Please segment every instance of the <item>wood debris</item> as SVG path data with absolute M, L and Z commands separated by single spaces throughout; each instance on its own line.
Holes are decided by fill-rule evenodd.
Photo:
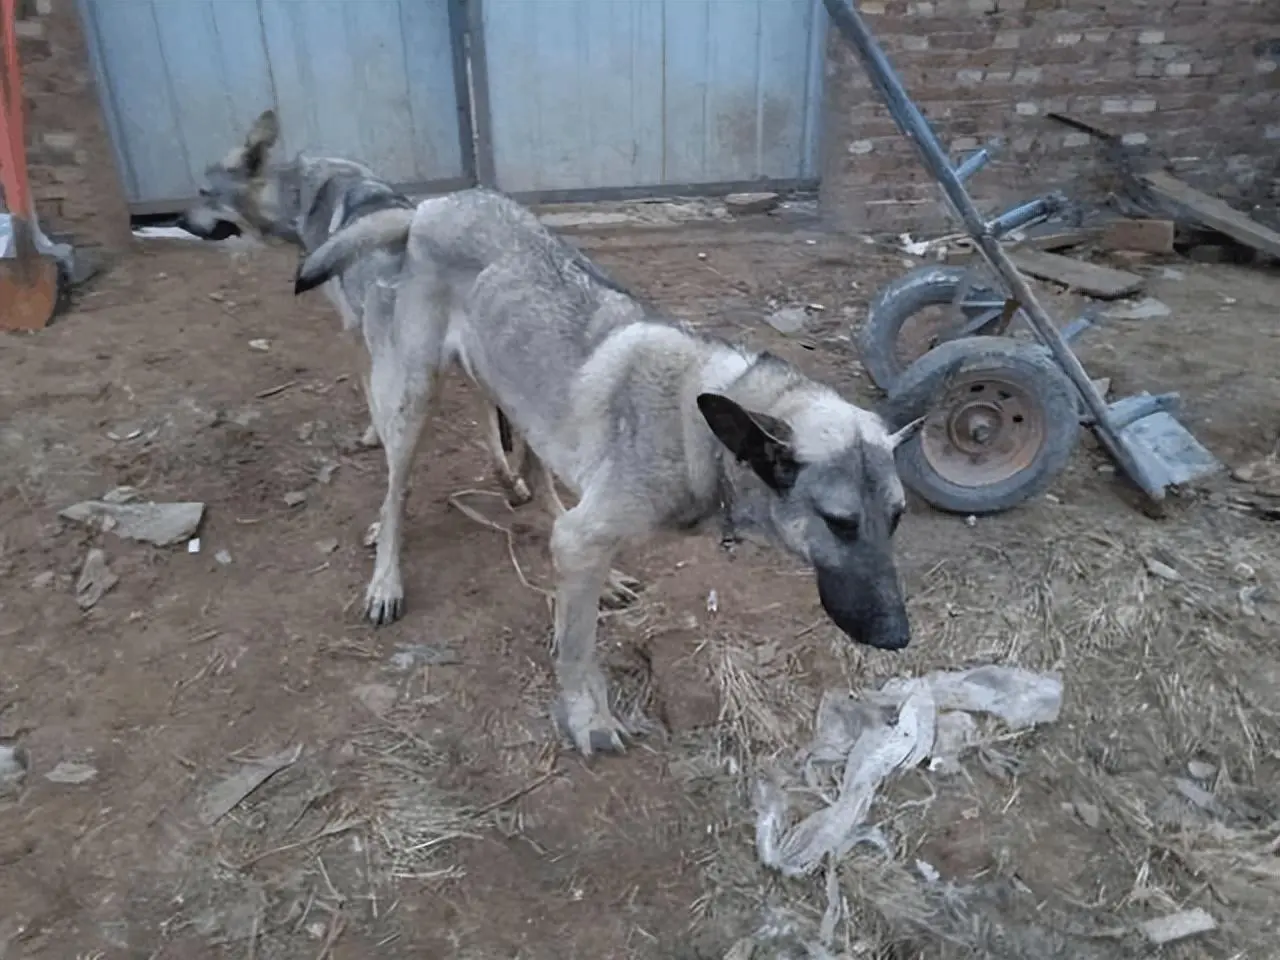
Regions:
M 1136 274 L 1096 265 L 1046 252 L 1027 250 L 1016 250 L 1011 253 L 1011 259 L 1022 273 L 1041 279 L 1053 281 L 1090 296 L 1102 299 L 1114 299 L 1130 295 L 1139 291 L 1144 285 L 1144 278 Z
M 1242 244 L 1280 258 L 1280 235 L 1220 200 L 1203 193 L 1163 171 L 1155 171 L 1138 175 L 1140 182 L 1163 200 L 1186 212 L 1188 218 L 1204 226 L 1221 233 Z

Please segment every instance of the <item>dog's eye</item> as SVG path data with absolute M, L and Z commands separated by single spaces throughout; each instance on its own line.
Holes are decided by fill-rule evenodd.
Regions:
M 823 518 L 831 531 L 839 540 L 852 541 L 857 539 L 859 532 L 859 518 L 855 516 L 846 516 L 824 515 Z

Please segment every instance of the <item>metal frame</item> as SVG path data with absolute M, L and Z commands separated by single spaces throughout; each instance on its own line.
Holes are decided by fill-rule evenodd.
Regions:
M 478 184 L 497 189 L 493 147 L 492 118 L 484 24 L 483 0 L 459 0 L 466 8 L 468 74 L 467 75 L 473 133 L 474 169 Z
M 1149 457 L 1138 457 L 1120 435 L 1124 429 L 1153 414 L 1170 412 L 1177 408 L 1179 394 L 1143 395 L 1126 398 L 1109 407 L 1028 283 L 999 242 L 1003 235 L 1042 216 L 1045 211 L 1061 201 L 1054 193 L 986 222 L 965 189 L 964 182 L 988 163 L 995 150 L 995 142 L 954 167 L 927 120 L 911 100 L 895 70 L 849 0 L 823 0 L 833 23 L 856 52 L 865 71 L 903 135 L 914 144 L 922 162 L 941 188 L 947 206 L 975 243 L 980 254 L 1004 282 L 1034 332 L 1073 383 L 1085 405 L 1096 436 L 1126 474 L 1154 501 L 1162 501 L 1171 482 L 1169 468 Z M 1070 333 L 1077 333 L 1090 323 L 1086 317 L 1071 326 Z
M 475 6 L 478 0 L 447 0 L 450 45 L 452 53 L 457 119 L 456 127 L 463 173 L 459 176 L 393 185 L 410 196 L 426 196 L 445 193 L 473 186 L 478 182 L 477 164 L 478 154 L 471 97 L 468 80 L 468 37 L 474 35 L 469 28 L 469 7 Z M 85 37 L 99 102 L 131 217 L 160 216 L 179 213 L 196 201 L 196 197 L 181 197 L 135 202 L 131 197 L 142 194 L 142 189 L 124 146 L 118 108 L 101 55 L 101 37 L 92 0 L 75 0 Z

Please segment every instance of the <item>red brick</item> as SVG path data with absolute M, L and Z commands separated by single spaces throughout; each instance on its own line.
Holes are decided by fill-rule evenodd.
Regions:
M 32 191 L 43 230 L 71 236 L 74 243 L 120 249 L 131 242 L 127 204 L 95 88 L 87 65 L 89 61 L 76 3 L 59 0 L 47 15 L 35 15 L 36 3 L 29 4 L 27 23 L 38 24 L 40 38 L 23 37 L 20 49 L 28 139 L 27 149 Z M 62 145 L 73 140 L 73 148 Z
M 1257 73 L 1256 39 L 1276 34 L 1275 0 L 998 0 L 990 14 L 971 14 L 967 0 L 935 0 L 933 17 L 884 18 L 896 31 L 929 36 L 929 50 L 895 52 L 894 63 L 912 96 L 946 143 L 964 136 L 982 141 L 999 132 L 1019 145 L 1016 163 L 999 164 L 978 179 L 993 202 L 1011 202 L 1055 183 L 1082 199 L 1100 194 L 1113 172 L 1099 162 L 1096 146 L 1062 151 L 1062 140 L 1068 131 L 1044 117 L 1045 111 L 1067 112 L 1117 134 L 1143 133 L 1157 152 L 1195 159 L 1184 173 L 1206 190 L 1218 183 L 1224 191 L 1257 177 L 1264 189 L 1274 177 L 1274 141 L 1267 141 L 1260 128 L 1273 123 L 1280 89 L 1280 73 Z M 874 173 L 854 173 L 845 156 L 826 166 L 822 202 L 837 220 L 857 226 L 860 216 L 883 226 L 899 215 L 904 223 L 936 222 L 942 214 L 936 203 L 875 203 L 876 198 L 893 200 L 903 185 L 924 189 L 918 200 L 932 199 L 905 142 L 898 148 L 877 139 Z M 842 114 L 836 100 L 826 136 L 833 157 L 841 154 L 864 120 Z M 838 40 L 834 46 L 832 96 L 849 95 L 842 75 L 859 69 Z M 1149 113 L 1102 113 L 1103 101 L 1155 100 L 1157 109 Z M 876 118 L 875 137 L 894 136 L 884 110 L 859 106 L 858 118 Z M 1025 100 L 1038 104 L 1038 115 L 1018 116 L 1015 107 Z M 1077 44 L 1057 45 L 1054 40 L 1062 33 L 1086 34 Z M 1018 71 L 1040 71 L 1031 84 L 1014 80 Z M 1017 34 L 1018 47 L 998 46 L 996 37 Z M 960 71 L 983 77 L 970 85 L 956 82 Z M 1166 70 L 1169 64 L 1187 64 L 1187 72 Z

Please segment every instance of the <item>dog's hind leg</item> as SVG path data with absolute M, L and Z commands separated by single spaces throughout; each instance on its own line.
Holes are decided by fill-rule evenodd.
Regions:
M 359 440 L 359 445 L 366 448 L 377 448 L 381 443 L 374 419 L 369 383 L 369 378 L 366 374 L 362 379 L 362 388 L 370 414 L 370 423 Z
M 568 512 L 556 489 L 554 477 L 533 451 L 526 447 L 522 471 L 532 498 L 537 499 L 555 523 Z M 601 599 L 605 606 L 614 609 L 625 607 L 637 600 L 642 585 L 639 580 L 615 569 L 611 569 L 602 588 Z
M 626 731 L 610 712 L 607 682 L 596 657 L 596 637 L 598 605 L 613 557 L 624 538 L 610 530 L 610 524 L 600 517 L 589 498 L 559 517 L 553 529 L 551 544 L 558 580 L 555 608 L 556 671 L 561 693 L 555 711 L 557 721 L 585 756 L 597 751 L 614 752 L 623 750 L 622 734 Z
M 514 507 L 527 503 L 533 498 L 528 484 L 521 474 L 527 448 L 522 438 L 517 435 L 511 436 L 511 443 L 517 464 L 516 468 L 511 466 L 503 440 L 503 427 L 506 422 L 508 435 L 512 433 L 509 424 L 496 406 L 490 402 L 485 401 L 484 441 L 499 481 L 507 495 L 508 503 Z
M 437 385 L 447 313 L 432 297 L 429 278 L 405 282 L 395 303 L 394 328 L 402 335 L 377 339 L 371 343 L 370 399 L 374 422 L 383 446 L 388 470 L 386 495 L 380 512 L 374 572 L 366 592 L 366 617 L 376 624 L 386 624 L 400 617 L 404 595 L 400 567 L 403 515 L 414 457 Z
M 404 596 L 400 568 L 400 553 L 404 509 L 409 487 L 409 476 L 417 446 L 424 428 L 434 387 L 434 370 L 410 369 L 401 361 L 380 363 L 375 360 L 372 382 L 375 424 L 383 446 L 388 470 L 386 495 L 379 515 L 374 572 L 366 592 L 366 616 L 375 624 L 391 623 L 401 615 Z

